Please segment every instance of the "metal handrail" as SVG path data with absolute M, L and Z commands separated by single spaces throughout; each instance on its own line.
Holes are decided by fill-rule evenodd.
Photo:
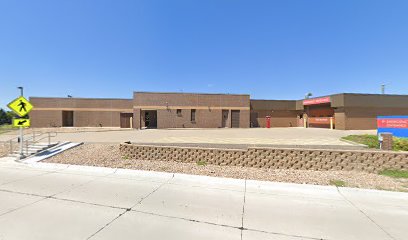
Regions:
M 17 136 L 12 138 L 11 138 L 8 140 L 7 140 L 3 142 L 8 142 L 9 144 L 9 152 L 10 154 L 13 153 L 13 141 L 15 141 L 18 145 L 20 137 L 21 136 Z M 36 134 L 33 130 L 32 134 L 33 133 L 32 139 L 35 139 L 36 135 L 34 134 Z
M 57 136 L 57 132 L 53 132 L 37 133 L 33 131 L 31 136 L 29 136 L 23 139 L 24 140 L 23 147 L 24 149 L 24 144 L 25 142 L 26 155 L 28 152 L 28 147 L 30 144 L 34 144 L 39 142 L 41 140 L 48 138 L 48 143 L 50 146 L 51 142 L 51 138 Z M 10 155 L 14 150 L 13 145 L 14 141 L 17 145 L 19 142 L 19 136 L 17 136 L 3 142 L 9 142 L 9 151 Z
M 47 133 L 43 133 L 37 136 L 43 136 L 41 135 L 47 134 L 47 136 L 44 136 L 40 138 L 36 139 L 35 139 L 31 142 L 36 143 L 40 141 L 40 140 L 48 138 L 48 144 L 51 144 L 51 137 L 55 137 L 57 136 L 57 132 L 45 132 Z
M 26 137 L 24 138 L 27 139 L 32 139 L 34 142 L 37 136 L 40 136 L 46 133 L 42 133 L 36 134 L 37 133 L 33 131 L 32 134 L 32 136 Z
M 57 136 L 57 132 L 45 132 L 47 133 L 42 133 L 36 136 L 40 138 L 35 139 L 37 138 L 34 135 L 30 138 L 33 139 L 31 142 L 29 140 L 25 140 L 25 145 L 26 155 L 28 155 L 28 146 L 31 144 L 35 144 L 39 142 L 44 139 L 48 138 L 48 145 L 52 144 L 51 143 L 51 137 L 55 137 Z M 41 136 L 47 134 L 47 136 L 39 137 Z

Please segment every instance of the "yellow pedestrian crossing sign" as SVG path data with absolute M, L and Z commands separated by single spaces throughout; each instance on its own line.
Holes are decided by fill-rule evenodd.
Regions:
M 13 119 L 13 127 L 30 127 L 30 119 Z
M 22 96 L 20 96 L 8 104 L 8 107 L 15 112 L 18 116 L 22 117 L 26 115 L 32 110 L 33 106 L 27 99 Z

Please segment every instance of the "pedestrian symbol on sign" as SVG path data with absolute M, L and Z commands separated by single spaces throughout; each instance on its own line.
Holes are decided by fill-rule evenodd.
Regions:
M 19 112 L 22 112 L 24 109 L 24 112 L 27 112 L 25 105 L 26 107 L 26 103 L 24 102 L 20 99 L 19 101 L 21 102 L 17 105 L 21 107 L 20 108 Z
M 19 97 L 8 104 L 8 107 L 15 112 L 18 116 L 22 117 L 26 115 L 32 110 L 33 106 L 29 101 L 22 96 Z

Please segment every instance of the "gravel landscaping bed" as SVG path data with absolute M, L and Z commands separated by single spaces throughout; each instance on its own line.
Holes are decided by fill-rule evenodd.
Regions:
M 313 184 L 320 185 L 329 185 L 334 181 L 344 181 L 347 187 L 352 187 L 399 191 L 408 191 L 408 183 L 405 181 L 385 176 L 363 172 L 351 171 L 321 171 L 299 170 L 282 170 L 264 169 L 229 166 L 203 165 L 199 163 L 189 163 L 141 160 L 121 159 L 119 152 L 119 144 L 85 144 L 67 151 L 46 160 L 45 162 L 106 167 L 134 169 L 141 170 L 181 173 L 212 176 L 270 181 Z

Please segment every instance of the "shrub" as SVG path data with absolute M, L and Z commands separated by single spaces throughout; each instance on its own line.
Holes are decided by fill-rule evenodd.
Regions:
M 351 135 L 344 137 L 343 138 L 343 139 L 354 142 L 366 145 L 370 148 L 379 148 L 379 144 L 378 137 L 375 135 L 371 135 L 365 134 L 367 135 Z M 396 151 L 408 151 L 408 138 L 402 138 L 394 137 L 393 140 L 393 150 Z
M 399 170 L 387 169 L 388 170 L 384 170 L 379 173 L 381 175 L 397 178 L 408 178 L 408 171 L 403 170 Z
M 333 185 L 337 187 L 344 187 L 348 184 L 347 183 L 341 180 L 330 180 L 330 185 Z
M 400 151 L 408 151 L 408 138 L 394 138 L 393 145 L 393 150 Z
M 363 135 L 351 135 L 344 137 L 343 138 L 343 139 L 361 144 L 367 145 L 370 148 L 379 148 L 379 143 L 377 135 L 370 135 L 367 134 Z

